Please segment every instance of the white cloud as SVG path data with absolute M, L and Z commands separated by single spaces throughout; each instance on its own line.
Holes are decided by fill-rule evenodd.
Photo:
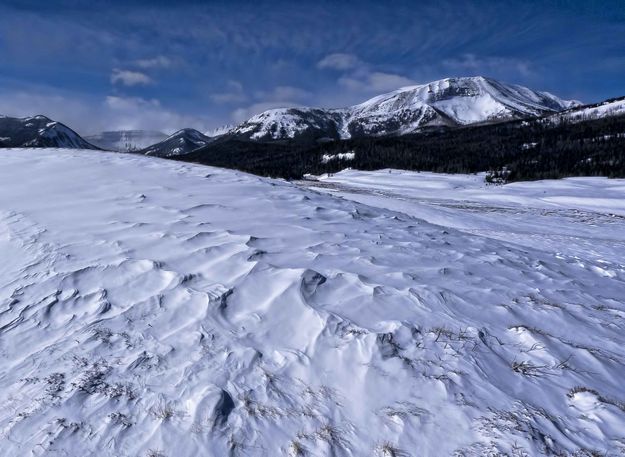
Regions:
M 364 63 L 356 56 L 352 54 L 342 53 L 335 53 L 329 55 L 325 57 L 317 63 L 317 67 L 321 69 L 330 69 L 339 70 L 343 71 L 353 69 L 362 66 Z
M 341 53 L 335 53 L 327 56 L 317 63 L 317 67 L 321 69 L 330 69 L 342 71 L 342 75 L 338 80 L 338 84 L 352 92 L 360 92 L 364 95 L 391 91 L 402 87 L 416 84 L 415 81 L 402 75 L 373 70 L 373 66 L 363 61 L 353 54 Z
M 40 91 L 32 90 L 28 92 L 20 91 L 0 91 L 0 114 L 17 117 L 24 117 L 40 114 L 65 124 L 82 135 L 94 134 L 106 130 L 120 130 L 135 129 L 160 130 L 166 133 L 171 133 L 185 127 L 192 127 L 204 132 L 218 121 L 198 116 L 182 114 L 164 107 L 159 101 L 154 99 L 148 100 L 136 97 L 107 96 L 103 99 L 99 98 L 82 99 L 72 95 L 51 94 Z
M 181 114 L 167 109 L 156 99 L 145 99 L 138 97 L 107 96 L 103 104 L 103 110 L 105 118 L 109 119 L 109 128 L 116 130 L 143 129 L 158 130 L 171 133 L 185 127 L 195 128 L 201 131 L 208 131 L 208 122 L 200 117 Z
M 31 92 L 13 91 L 0 92 L 0 114 L 15 117 L 27 117 L 40 114 L 61 122 L 66 124 L 71 128 L 78 129 L 80 124 L 84 125 L 84 122 L 92 117 L 92 113 L 89 104 L 72 98 L 60 95 L 40 94 Z M 100 119 L 91 119 L 91 122 L 97 125 Z
M 135 63 L 138 67 L 146 69 L 155 68 L 167 68 L 173 65 L 172 60 L 164 56 L 160 55 L 153 58 L 143 59 L 136 60 Z
M 110 79 L 112 84 L 120 83 L 126 86 L 145 85 L 151 84 L 153 81 L 149 76 L 144 73 L 135 71 L 127 70 L 113 69 Z
M 400 75 L 381 72 L 373 72 L 371 73 L 366 73 L 356 76 L 344 76 L 338 79 L 339 84 L 352 91 L 369 92 L 375 93 L 391 91 L 403 87 L 418 84 L 413 80 Z
M 250 105 L 237 108 L 231 114 L 232 122 L 239 123 L 245 121 L 251 117 L 270 109 L 279 108 L 286 108 L 301 107 L 304 101 L 308 99 L 313 94 L 303 89 L 291 86 L 277 86 L 272 89 L 265 91 L 259 91 L 254 94 L 254 98 L 256 102 Z

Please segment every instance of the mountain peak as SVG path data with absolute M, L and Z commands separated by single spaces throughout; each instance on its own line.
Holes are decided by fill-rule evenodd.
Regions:
M 272 109 L 256 115 L 231 130 L 229 134 L 257 140 L 278 140 L 295 138 L 316 140 L 404 134 L 416 132 L 425 128 L 446 126 L 450 127 L 489 122 L 497 122 L 559 112 L 577 105 L 577 102 L 563 100 L 547 92 L 535 91 L 519 85 L 507 84 L 485 76 L 469 76 L 465 77 L 450 77 L 423 84 L 404 87 L 372 98 L 357 105 L 341 109 L 326 109 L 301 107 Z
M 137 151 L 139 153 L 159 157 L 171 157 L 185 154 L 208 144 L 211 140 L 211 138 L 192 128 L 184 128 L 174 133 L 162 141 L 152 145 L 144 149 Z
M 184 128 L 177 131 L 168 137 L 168 139 L 173 138 L 189 137 L 206 136 L 197 130 L 192 128 Z

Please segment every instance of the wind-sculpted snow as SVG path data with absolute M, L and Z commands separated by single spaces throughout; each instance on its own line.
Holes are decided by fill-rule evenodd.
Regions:
M 241 173 L 138 156 L 59 150 L 5 150 L 0 157 L 0 253 L 0 440 L 3 455 L 193 456 L 280 455 L 302 456 L 591 455 L 591 451 L 616 455 L 625 449 L 624 339 L 625 266 L 612 262 L 601 273 L 590 263 L 430 223 L 421 219 Z

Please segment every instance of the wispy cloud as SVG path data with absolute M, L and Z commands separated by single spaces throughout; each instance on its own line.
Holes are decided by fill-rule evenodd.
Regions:
M 277 86 L 271 89 L 258 91 L 255 91 L 253 98 L 255 102 L 247 106 L 240 107 L 232 111 L 231 116 L 232 121 L 238 123 L 246 120 L 255 115 L 267 110 L 277 108 L 285 108 L 300 107 L 311 101 L 312 94 L 308 91 L 304 89 L 292 86 Z
M 317 67 L 322 70 L 329 69 L 339 71 L 343 74 L 338 78 L 337 83 L 352 92 L 359 93 L 366 95 L 394 90 L 405 86 L 417 84 L 414 80 L 408 77 L 403 75 L 376 70 L 375 66 L 364 61 L 354 54 L 335 53 L 327 56 L 317 63 Z
M 302 100 L 311 96 L 311 93 L 303 89 L 291 86 L 278 86 L 268 91 L 257 91 L 254 98 L 261 100 L 272 100 L 277 102 L 281 101 Z
M 226 82 L 226 89 L 222 92 L 218 92 L 210 94 L 210 99 L 214 102 L 219 104 L 234 103 L 240 103 L 246 101 L 248 97 L 244 92 L 243 85 L 238 81 L 234 80 L 230 80 Z
M 418 84 L 413 80 L 402 75 L 380 72 L 374 72 L 356 76 L 345 76 L 338 79 L 339 84 L 353 91 L 377 93 L 391 91 L 403 87 Z
M 146 59 L 139 59 L 134 62 L 139 67 L 144 69 L 161 68 L 168 68 L 172 66 L 174 62 L 170 58 L 160 55 L 155 57 Z
M 268 105 L 281 106 L 295 104 L 330 107 L 352 105 L 369 97 L 417 81 L 421 83 L 449 76 L 480 74 L 569 97 L 594 101 L 622 94 L 623 46 L 615 37 L 625 35 L 625 24 L 612 16 L 589 14 L 588 8 L 561 6 L 580 2 L 549 2 L 537 9 L 537 2 L 436 0 L 397 0 L 390 9 L 386 2 L 365 1 L 357 8 L 350 2 L 299 2 L 281 2 L 279 10 L 254 1 L 242 8 L 239 2 L 184 2 L 184 7 L 168 1 L 146 6 L 145 2 L 113 1 L 115 8 L 106 7 L 102 1 L 92 8 L 76 8 L 75 1 L 48 2 L 0 0 L 0 92 L 15 93 L 31 85 L 48 86 L 48 93 L 62 93 L 83 101 L 100 103 L 108 95 L 125 91 L 160 100 L 163 106 L 180 113 L 215 116 L 215 126 L 228 120 L 236 108 L 248 113 Z M 42 110 L 34 102 L 29 113 Z M 473 25 L 477 23 L 488 23 L 488 30 Z M 297 88 L 305 92 L 284 90 L 278 88 Z M 602 3 L 602 11 L 613 12 Z M 242 89 L 228 82 L 237 81 Z M 615 4 L 620 0 L 605 0 Z
M 480 56 L 470 53 L 465 53 L 458 57 L 444 59 L 442 62 L 443 67 L 448 69 L 456 74 L 462 75 L 468 72 L 474 74 L 490 74 L 504 70 L 515 72 L 524 77 L 530 77 L 533 73 L 531 63 L 527 60 L 523 59 L 497 56 Z
M 334 53 L 329 55 L 328 55 L 322 59 L 317 63 L 317 67 L 321 69 L 348 70 L 356 68 L 362 66 L 363 62 L 356 56 L 352 54 L 344 53 Z
M 145 99 L 137 97 L 111 96 L 98 97 L 86 99 L 68 94 L 53 94 L 32 89 L 27 91 L 0 90 L 0 113 L 10 116 L 23 117 L 42 114 L 67 125 L 82 135 L 92 134 L 105 130 L 118 130 L 135 129 L 160 130 L 166 133 L 171 133 L 185 127 L 192 127 L 205 132 L 219 120 L 182 113 L 164 105 L 158 99 Z
M 208 121 L 199 117 L 182 114 L 163 107 L 158 99 L 146 99 L 138 97 L 125 97 L 108 95 L 105 99 L 102 108 L 103 115 L 107 117 L 115 129 L 123 130 L 132 129 L 143 129 L 160 130 L 166 133 L 171 133 L 183 127 L 191 127 L 203 131 L 208 129 Z
M 141 72 L 128 70 L 113 69 L 110 79 L 111 83 L 114 84 L 120 83 L 126 86 L 147 85 L 153 83 L 153 80 L 146 74 Z

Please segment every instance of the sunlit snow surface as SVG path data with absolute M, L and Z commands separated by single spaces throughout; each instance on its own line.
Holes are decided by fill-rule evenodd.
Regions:
M 230 171 L 151 158 L 86 151 L 48 150 L 4 150 L 0 155 L 0 442 L 1 455 L 128 456 L 327 455 L 344 456 L 548 455 L 599 452 L 617 455 L 625 449 L 624 342 L 625 294 L 623 181 L 594 179 L 519 184 L 484 188 L 478 178 L 409 174 L 347 172 L 313 185 L 326 187 L 317 191 Z M 369 207 L 350 199 L 368 199 Z M 324 194 L 339 191 L 343 199 Z

